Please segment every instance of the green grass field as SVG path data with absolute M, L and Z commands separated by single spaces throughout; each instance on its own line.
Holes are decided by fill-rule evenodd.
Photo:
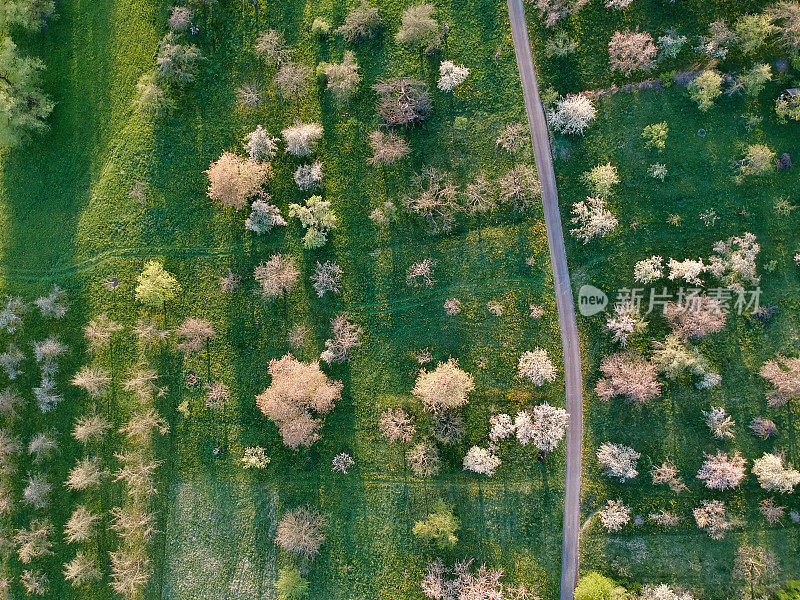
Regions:
M 486 444 L 489 414 L 514 411 L 544 401 L 563 406 L 563 378 L 537 389 L 515 376 L 519 353 L 541 345 L 560 363 L 560 342 L 542 212 L 460 220 L 453 233 L 436 238 L 405 217 L 389 232 L 377 229 L 367 217 L 375 207 L 404 196 L 412 174 L 426 164 L 447 169 L 463 184 L 480 172 L 496 179 L 514 164 L 493 147 L 499 129 L 526 118 L 504 2 L 437 2 L 438 18 L 452 26 L 441 57 L 467 64 L 472 74 L 452 99 L 436 89 L 438 62 L 396 46 L 393 35 L 407 2 L 378 1 L 388 31 L 355 49 L 364 77 L 360 94 L 341 108 L 319 86 L 294 106 L 268 92 L 260 109 L 245 112 L 236 105 L 235 88 L 252 80 L 267 86 L 271 74 L 249 50 L 258 31 L 279 28 L 306 64 L 342 59 L 345 46 L 339 37 L 322 42 L 310 34 L 311 21 L 319 15 L 338 25 L 354 2 L 251 3 L 225 0 L 200 15 L 198 43 L 206 57 L 198 81 L 176 96 L 178 110 L 154 124 L 131 108 L 136 80 L 152 67 L 170 7 L 150 0 L 59 1 L 59 19 L 24 44 L 47 63 L 46 90 L 57 102 L 49 134 L 0 158 L 0 290 L 33 299 L 57 283 L 69 291 L 70 312 L 55 325 L 32 315 L 14 342 L 30 354 L 30 342 L 55 333 L 71 346 L 57 379 L 66 399 L 56 412 L 42 416 L 30 401 L 22 421 L 9 426 L 23 440 L 46 429 L 57 431 L 62 451 L 46 465 L 50 481 L 60 482 L 84 451 L 69 435 L 74 419 L 92 403 L 66 382 L 81 365 L 93 362 L 113 369 L 119 381 L 142 360 L 129 329 L 146 310 L 134 300 L 135 279 L 147 259 L 160 258 L 184 288 L 179 302 L 169 304 L 168 323 L 173 327 L 189 316 L 208 318 L 217 328 L 209 359 L 164 351 L 149 357 L 170 390 L 154 403 L 170 423 L 171 433 L 153 447 L 158 460 L 157 534 L 148 548 L 154 571 L 144 597 L 176 600 L 273 598 L 277 569 L 293 560 L 273 544 L 276 521 L 286 509 L 310 502 L 329 516 L 328 538 L 308 574 L 313 599 L 420 598 L 419 577 L 427 562 L 440 554 L 448 562 L 468 556 L 506 570 L 505 582 L 532 586 L 544 599 L 558 596 L 563 488 L 563 448 L 538 464 L 535 450 L 506 445 L 499 451 L 504 463 L 492 480 L 463 473 L 460 460 L 471 444 Z M 765 329 L 739 317 L 701 347 L 723 378 L 723 388 L 699 393 L 689 384 L 665 386 L 664 398 L 638 413 L 621 399 L 602 405 L 592 394 L 597 363 L 612 347 L 598 317 L 581 322 L 586 384 L 585 517 L 607 498 L 621 497 L 642 515 L 668 501 L 685 513 L 706 495 L 696 479 L 679 503 L 641 478 L 619 486 L 600 476 L 593 450 L 606 438 L 630 444 L 654 461 L 670 455 L 692 480 L 700 450 L 714 447 L 698 411 L 720 400 L 738 421 L 735 444 L 751 460 L 772 445 L 754 441 L 743 428 L 764 406 L 764 385 L 752 372 L 777 351 L 797 354 L 797 216 L 780 217 L 771 208 L 779 196 L 797 203 L 798 170 L 736 185 L 731 176 L 743 142 L 761 142 L 797 154 L 798 126 L 776 125 L 769 114 L 778 81 L 757 101 L 729 100 L 706 114 L 700 113 L 679 88 L 605 97 L 585 138 L 556 141 L 561 158 L 556 164 L 563 215 L 586 193 L 577 176 L 597 163 L 617 163 L 623 180 L 610 204 L 624 226 L 613 237 L 584 246 L 571 243 L 570 260 L 574 283 L 591 282 L 608 291 L 632 283 L 632 263 L 651 255 L 708 256 L 712 241 L 752 230 L 762 245 L 762 258 L 778 260 L 776 271 L 763 277 L 764 298 L 782 311 Z M 242 137 L 260 123 L 274 135 L 297 119 L 320 120 L 326 131 L 317 155 L 325 164 L 324 197 L 331 201 L 340 222 L 324 249 L 303 251 L 298 221 L 259 239 L 244 229 L 243 218 L 207 199 L 205 169 L 224 150 L 241 150 Z M 675 581 L 721 599 L 730 593 L 730 558 L 740 537 L 766 541 L 797 571 L 797 526 L 766 529 L 755 505 L 765 495 L 752 482 L 726 497 L 752 525 L 713 543 L 689 521 L 669 535 L 647 525 L 611 538 L 591 526 L 583 541 L 583 570 L 598 569 L 628 582 Z M 365 328 L 365 342 L 349 363 L 326 370 L 345 384 L 342 400 L 327 419 L 321 442 L 300 454 L 283 448 L 276 428 L 255 408 L 254 397 L 268 385 L 267 362 L 287 352 L 286 334 L 291 324 L 304 323 L 314 334 L 298 358 L 316 360 L 329 333 L 331 317 L 343 311 Z M 427 346 L 436 361 L 455 356 L 477 383 L 465 412 L 468 434 L 459 446 L 443 449 L 441 475 L 421 480 L 404 470 L 402 454 L 379 436 L 376 419 L 385 406 L 408 406 L 424 422 L 421 407 L 410 394 L 418 368 L 415 353 Z M 680 4 L 636 2 L 628 11 L 611 13 L 595 2 L 563 27 L 580 40 L 578 53 L 567 59 L 548 60 L 542 52 L 547 32 L 530 9 L 531 37 L 543 84 L 566 93 L 622 81 L 606 74 L 605 45 L 613 30 L 627 25 L 655 31 L 678 21 L 687 33 L 698 33 L 714 14 L 737 16 L 764 4 L 690 1 Z M 434 119 L 408 135 L 412 156 L 384 172 L 368 166 L 367 135 L 378 126 L 371 83 L 400 74 L 424 79 L 434 92 Z M 49 514 L 58 532 L 54 553 L 38 566 L 50 574 L 51 598 L 115 598 L 108 585 L 108 555 L 119 543 L 110 531 L 85 548 L 104 570 L 104 581 L 73 591 L 59 574 L 76 550 L 61 541 L 60 530 L 78 502 L 105 512 L 126 500 L 119 482 L 99 492 L 72 493 L 56 483 Z M 262 304 L 253 294 L 252 268 L 275 252 L 291 252 L 302 266 L 301 282 L 284 303 Z M 415 539 L 410 529 L 437 497 L 452 503 L 462 524 L 457 550 L 441 553 Z M 115 340 L 114 356 L 86 354 L 80 328 L 101 311 L 129 328 Z M 201 390 L 185 386 L 188 371 L 229 384 L 234 402 L 224 421 L 204 408 Z M 303 198 L 291 179 L 299 160 L 280 154 L 268 189 L 281 210 Z M 342 296 L 318 299 L 308 279 L 317 261 L 335 260 L 344 271 Z M 642 149 L 641 127 L 663 119 L 671 126 L 668 148 L 659 158 Z M 414 261 L 435 258 L 437 283 L 431 291 L 406 286 L 405 271 Z M 262 474 L 243 470 L 238 462 L 245 446 L 263 445 L 273 461 Z M 781 433 L 776 442 L 797 465 L 793 415 L 772 410 Z M 130 395 L 119 391 L 106 411 L 119 427 L 137 405 Z M 42 513 L 19 504 L 2 522 L 8 534 Z M 231 296 L 220 293 L 218 280 L 229 267 L 244 276 L 243 286 Z M 331 472 L 330 460 L 341 451 L 351 453 L 357 464 L 348 476 Z M 39 373 L 30 357 L 18 387 L 29 401 Z M 664 184 L 646 177 L 647 166 L 658 160 L 670 168 Z M 457 318 L 447 318 L 441 304 L 449 297 L 460 297 L 465 309 Z M 698 222 L 698 214 L 713 206 L 722 219 L 711 231 Z M 96 451 L 110 470 L 119 435 Z M 32 463 L 23 457 L 13 489 L 18 497 Z M 16 578 L 24 568 L 13 555 L 3 561 L 6 574 Z M 128 196 L 136 181 L 147 183 L 146 202 Z M 743 112 L 765 116 L 751 132 L 744 129 Z M 530 302 L 546 308 L 543 320 L 528 318 Z M 491 299 L 506 307 L 500 318 L 485 309 Z M 654 318 L 648 335 L 663 336 L 667 327 Z M 684 218 L 678 230 L 664 223 L 675 212 Z M 111 277 L 121 282 L 113 294 L 101 284 Z M 211 451 L 225 439 L 229 450 L 217 458 Z

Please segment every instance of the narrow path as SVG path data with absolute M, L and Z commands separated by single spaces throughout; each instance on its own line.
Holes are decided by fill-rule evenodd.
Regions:
M 532 138 L 535 160 L 542 186 L 542 198 L 560 322 L 565 371 L 566 395 L 566 407 L 570 416 L 566 444 L 567 458 L 566 467 L 560 600 L 572 600 L 578 572 L 578 549 L 580 529 L 580 490 L 583 411 L 581 365 L 577 327 L 557 195 L 547 124 L 539 95 L 524 10 L 521 0 L 507 0 L 514 44 Z

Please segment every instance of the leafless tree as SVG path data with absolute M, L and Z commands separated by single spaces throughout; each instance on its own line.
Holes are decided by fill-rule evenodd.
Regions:
M 67 543 L 77 543 L 86 541 L 96 534 L 95 522 L 99 520 L 101 516 L 92 512 L 85 505 L 78 505 L 74 510 L 64 529 L 64 533 Z
M 28 595 L 33 595 L 44 596 L 49 592 L 50 586 L 48 575 L 38 570 L 29 570 L 25 569 L 20 576 L 20 582 Z
M 718 500 L 705 500 L 701 502 L 701 506 L 693 509 L 693 512 L 698 528 L 706 530 L 711 538 L 717 540 L 723 539 L 726 532 L 738 523 L 728 515 L 726 507 L 724 503 Z
M 417 444 L 410 448 L 407 454 L 408 464 L 415 476 L 422 478 L 427 478 L 435 476 L 439 471 L 439 466 L 440 460 L 438 448 L 431 441 L 427 440 Z
M 425 122 L 430 116 L 432 112 L 432 100 L 425 83 L 416 79 L 403 77 L 380 82 L 372 86 L 378 96 L 377 112 L 386 126 L 413 126 Z
M 727 412 L 723 407 L 712 406 L 709 411 L 702 411 L 706 424 L 717 439 L 732 439 L 735 434 L 733 429 L 735 423 Z
M 176 329 L 175 333 L 180 340 L 177 345 L 177 349 L 185 353 L 194 352 L 198 352 L 206 348 L 209 341 L 216 333 L 211 322 L 193 317 L 189 317 Z
M 430 414 L 433 438 L 439 442 L 446 445 L 452 445 L 456 444 L 462 440 L 465 434 L 465 423 L 464 418 L 460 413 L 455 410 L 444 410 Z
M 369 138 L 369 142 L 373 152 L 373 156 L 368 159 L 368 163 L 373 166 L 390 165 L 410 154 L 410 147 L 406 141 L 394 132 L 386 132 L 377 130 L 370 133 Z
M 399 408 L 389 408 L 382 412 L 379 421 L 379 429 L 382 435 L 391 443 L 407 443 L 411 441 L 416 430 L 414 423 L 414 417 L 403 410 Z
M 32 437 L 28 445 L 28 454 L 33 456 L 34 463 L 38 464 L 49 458 L 58 451 L 58 444 L 55 438 L 52 434 L 44 433 L 38 433 Z
M 102 577 L 102 573 L 95 565 L 94 559 L 90 559 L 80 550 L 76 555 L 74 559 L 64 564 L 64 579 L 74 588 L 80 587 L 87 583 L 100 580 Z
M 90 398 L 95 399 L 103 398 L 107 395 L 111 381 L 111 377 L 106 370 L 96 366 L 83 366 L 75 375 L 71 380 L 71 384 L 86 391 Z
M 290 59 L 293 52 L 286 44 L 283 34 L 273 29 L 271 29 L 258 36 L 254 47 L 256 54 L 260 56 L 268 65 L 273 66 L 280 65 Z
M 780 406 L 785 404 L 790 400 L 800 396 L 800 358 L 792 358 L 779 355 L 775 359 L 767 361 L 761 369 L 759 374 L 773 385 L 774 389 L 767 392 L 767 398 L 770 406 Z
M 116 551 L 109 553 L 111 564 L 111 587 L 117 593 L 126 597 L 136 597 L 147 584 L 151 575 L 150 563 L 146 556 L 143 547 L 139 546 L 135 548 L 123 547 Z
M 712 333 L 720 331 L 724 328 L 726 321 L 726 315 L 719 300 L 709 298 L 703 294 L 689 300 L 683 305 L 673 302 L 668 303 L 665 307 L 664 314 L 681 340 L 701 339 Z
M 114 473 L 114 481 L 123 481 L 127 486 L 128 495 L 132 498 L 142 500 L 154 495 L 156 491 L 153 475 L 161 463 L 147 457 L 142 451 L 130 451 L 122 453 L 118 453 L 114 455 L 121 464 L 120 468 Z
M 45 296 L 37 298 L 35 302 L 41 313 L 44 318 L 51 318 L 60 319 L 64 317 L 68 308 L 67 304 L 64 301 L 65 291 L 57 285 L 54 285 L 49 293 Z
M 518 164 L 499 180 L 500 201 L 505 204 L 511 204 L 516 211 L 525 212 L 537 203 L 541 195 L 541 185 L 536 170 L 528 165 Z
M 527 146 L 530 142 L 530 133 L 528 128 L 524 125 L 520 123 L 513 123 L 506 126 L 499 134 L 496 140 L 495 145 L 510 154 L 515 154 Z
M 539 11 L 547 27 L 553 27 L 560 19 L 578 12 L 582 6 L 586 4 L 589 0 L 526 0 L 532 2 Z
M 733 577 L 743 582 L 745 586 L 744 597 L 748 600 L 755 600 L 761 596 L 757 592 L 764 588 L 768 592 L 775 587 L 778 563 L 774 554 L 761 546 L 753 546 L 744 544 L 738 548 L 736 557 L 734 562 Z
M 754 417 L 749 426 L 755 435 L 763 439 L 767 439 L 777 432 L 777 427 L 773 421 L 760 416 Z
M 433 16 L 435 9 L 434 4 L 424 2 L 408 7 L 403 13 L 400 27 L 395 37 L 397 42 L 424 51 L 429 54 L 439 49 L 441 45 L 442 37 L 438 23 Z
M 13 344 L 9 344 L 6 352 L 1 354 L 0 355 L 0 364 L 6 372 L 10 380 L 14 380 L 23 373 L 18 367 L 25 357 L 23 353 Z
M 673 492 L 678 493 L 688 489 L 678 469 L 671 461 L 667 460 L 660 465 L 654 465 L 650 472 L 654 485 L 659 485 L 666 484 Z
M 323 170 L 323 165 L 321 161 L 316 161 L 313 163 L 299 166 L 295 172 L 294 176 L 294 180 L 300 190 L 305 191 L 313 190 L 322 186 Z
M 260 263 L 254 270 L 254 278 L 260 287 L 259 291 L 262 298 L 266 301 L 285 295 L 296 284 L 299 273 L 294 258 L 288 255 L 273 254 L 268 261 Z
M 316 555 L 325 539 L 324 530 L 326 526 L 326 518 L 318 511 L 311 507 L 298 507 L 284 514 L 277 526 L 275 543 L 284 550 L 311 559 Z
M 23 502 L 32 506 L 38 509 L 44 508 L 48 504 L 50 494 L 52 490 L 52 485 L 46 481 L 44 475 L 36 474 L 29 476 L 27 485 L 23 491 Z
M 231 294 L 239 287 L 242 277 L 234 272 L 228 267 L 226 274 L 220 278 L 220 287 L 222 292 L 226 294 Z
M 351 51 L 347 51 L 344 55 L 342 63 L 326 63 L 319 65 L 327 80 L 327 88 L 333 95 L 336 100 L 341 103 L 349 101 L 356 92 L 362 80 L 355 54 Z
M 454 223 L 455 215 L 460 207 L 458 201 L 458 189 L 448 174 L 433 167 L 424 167 L 422 171 L 412 178 L 413 191 L 402 200 L 409 211 L 425 220 L 431 232 L 435 234 L 450 231 Z
M 380 30 L 382 25 L 382 21 L 377 8 L 362 0 L 361 4 L 352 10 L 345 19 L 344 24 L 335 30 L 338 34 L 342 35 L 347 42 L 352 44 L 371 39 L 376 36 Z
M 292 350 L 297 351 L 305 345 L 310 331 L 305 325 L 297 323 L 292 327 L 287 335 L 287 342 Z
M 280 67 L 273 80 L 273 84 L 278 95 L 283 99 L 287 101 L 296 101 L 307 93 L 312 79 L 312 70 L 307 66 L 303 64 L 290 61 L 285 61 Z
M 139 507 L 132 505 L 128 505 L 124 507 L 116 506 L 111 509 L 111 515 L 114 521 L 109 528 L 117 532 L 127 545 L 133 545 L 138 541 L 149 541 L 157 532 L 155 528 L 155 515 L 151 513 L 145 512 Z
M 88 415 L 77 417 L 72 435 L 78 441 L 85 445 L 94 440 L 101 440 L 112 426 L 105 418 L 99 415 L 93 410 Z
M 285 129 L 281 132 L 287 146 L 287 152 L 296 156 L 306 156 L 312 154 L 315 150 L 317 145 L 323 134 L 323 127 L 317 123 L 308 123 L 296 122 L 295 124 Z
M 22 528 L 18 530 L 14 537 L 14 541 L 17 546 L 17 552 L 20 562 L 24 564 L 30 564 L 32 560 L 46 556 L 53 555 L 52 549 L 52 541 L 50 540 L 53 530 L 51 523 L 47 520 L 37 519 L 33 519 L 28 529 Z
M 0 312 L 0 329 L 4 329 L 8 333 L 12 334 L 22 327 L 24 317 L 27 307 L 24 301 L 19 297 L 5 295 L 5 304 Z
M 455 316 L 459 314 L 462 310 L 462 306 L 460 300 L 456 298 L 449 298 L 444 303 L 444 310 L 448 316 Z
M 330 292 L 337 295 L 341 292 L 340 283 L 342 275 L 341 269 L 336 262 L 326 261 L 322 263 L 317 262 L 314 274 L 311 277 L 312 284 L 319 297 L 323 297 L 326 292 Z
M 69 489 L 75 491 L 80 491 L 85 490 L 91 487 L 99 487 L 101 483 L 101 478 L 108 473 L 101 470 L 100 461 L 99 457 L 85 457 L 79 461 L 70 471 L 65 482 L 65 486 Z
M 136 325 L 133 330 L 139 342 L 144 348 L 148 348 L 154 345 L 164 343 L 169 335 L 169 331 L 158 327 L 149 317 L 142 317 L 137 320 Z
M 361 336 L 363 331 L 360 326 L 350 322 L 343 313 L 331 319 L 331 324 L 333 337 L 325 342 L 326 350 L 322 352 L 321 359 L 328 364 L 346 362 L 349 358 L 349 351 L 362 345 Z
M 434 268 L 437 262 L 429 258 L 426 258 L 411 265 L 406 272 L 406 282 L 408 286 L 421 287 L 433 287 L 436 282 L 434 278 Z

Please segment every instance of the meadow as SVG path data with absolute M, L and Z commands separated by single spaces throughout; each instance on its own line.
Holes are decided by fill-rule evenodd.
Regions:
M 280 29 L 303 63 L 340 60 L 347 47 L 339 36 L 321 40 L 309 31 L 316 16 L 338 25 L 355 3 L 324 1 L 253 4 L 226 0 L 199 12 L 196 42 L 205 56 L 198 79 L 175 97 L 178 108 L 164 119 L 150 120 L 132 108 L 136 81 L 152 67 L 171 6 L 148 0 L 62 0 L 57 19 L 25 45 L 46 62 L 45 89 L 57 102 L 48 134 L 0 157 L 0 291 L 33 300 L 57 284 L 66 289 L 70 308 L 63 321 L 44 321 L 32 310 L 21 333 L 6 338 L 30 354 L 30 343 L 54 333 L 70 347 L 57 379 L 65 400 L 55 412 L 42 415 L 30 400 L 38 375 L 30 357 L 17 387 L 29 401 L 22 420 L 7 425 L 22 441 L 41 431 L 55 431 L 61 451 L 45 465 L 49 481 L 61 482 L 85 450 L 69 436 L 75 418 L 95 404 L 67 382 L 82 364 L 101 364 L 117 375 L 117 392 L 102 412 L 119 428 L 139 404 L 119 383 L 143 361 L 130 329 L 149 310 L 134 300 L 136 278 L 147 260 L 158 258 L 182 285 L 180 299 L 167 305 L 166 322 L 172 328 L 191 315 L 213 321 L 217 333 L 208 352 L 186 357 L 169 348 L 147 357 L 168 389 L 153 404 L 169 423 L 170 433 L 156 441 L 158 532 L 147 547 L 154 571 L 143 597 L 180 600 L 273 598 L 277 570 L 292 560 L 273 543 L 277 519 L 288 509 L 309 502 L 327 515 L 329 526 L 321 554 L 308 567 L 311 598 L 420 598 L 419 579 L 428 561 L 440 555 L 448 563 L 468 557 L 506 571 L 504 582 L 529 585 L 544 599 L 558 596 L 563 490 L 563 448 L 537 463 L 535 450 L 501 445 L 503 464 L 491 480 L 462 470 L 461 458 L 472 444 L 486 445 L 489 415 L 546 402 L 563 407 L 563 377 L 539 389 L 516 377 L 518 355 L 539 345 L 560 365 L 560 343 L 542 210 L 521 215 L 507 211 L 471 219 L 460 215 L 453 233 L 435 237 L 406 216 L 387 231 L 368 219 L 372 210 L 409 192 L 411 176 L 427 164 L 447 170 L 463 185 L 480 173 L 496 180 L 516 163 L 533 163 L 529 148 L 513 159 L 495 148 L 495 137 L 506 124 L 526 121 L 504 2 L 436 2 L 438 20 L 451 26 L 440 56 L 427 58 L 396 45 L 393 35 L 407 2 L 376 1 L 387 26 L 379 37 L 354 47 L 364 78 L 359 94 L 340 106 L 317 84 L 297 103 L 282 102 L 268 86 L 272 73 L 250 50 L 259 31 Z M 756 441 L 743 429 L 751 416 L 765 411 L 764 384 L 752 371 L 776 352 L 797 353 L 796 213 L 783 217 L 772 209 L 778 197 L 797 202 L 798 170 L 736 184 L 733 178 L 742 143 L 760 142 L 796 154 L 798 125 L 778 125 L 771 116 L 772 98 L 795 75 L 791 71 L 754 101 L 728 100 L 701 114 L 679 86 L 601 98 L 598 117 L 584 137 L 553 140 L 564 222 L 572 204 L 587 194 L 578 176 L 596 164 L 612 161 L 623 177 L 610 203 L 622 225 L 612 237 L 585 245 L 569 241 L 573 284 L 594 283 L 607 291 L 632 284 L 633 262 L 654 254 L 708 255 L 713 241 L 750 230 L 758 236 L 763 258 L 779 262 L 763 279 L 764 299 L 781 311 L 764 329 L 745 317 L 732 317 L 725 331 L 703 343 L 702 350 L 723 376 L 723 387 L 700 393 L 689 383 L 667 385 L 663 399 L 639 412 L 619 398 L 605 405 L 592 396 L 599 359 L 613 349 L 600 316 L 581 321 L 586 386 L 584 518 L 608 498 L 622 497 L 642 515 L 667 501 L 684 512 L 707 495 L 696 480 L 678 500 L 641 479 L 617 485 L 599 475 L 594 450 L 607 439 L 631 444 L 654 462 L 668 455 L 688 474 L 697 468 L 701 449 L 714 447 L 698 412 L 713 400 L 723 402 L 739 424 L 734 445 L 751 459 L 772 444 Z M 244 229 L 244 212 L 225 209 L 207 198 L 205 168 L 225 150 L 240 151 L 244 135 L 260 123 L 274 136 L 297 119 L 320 121 L 326 131 L 316 155 L 324 164 L 324 194 L 340 220 L 323 249 L 303 250 L 298 222 L 259 238 Z M 647 525 L 611 537 L 590 524 L 583 540 L 583 571 L 601 570 L 631 584 L 667 579 L 720 599 L 730 592 L 730 557 L 743 536 L 772 546 L 797 570 L 798 526 L 765 528 L 756 507 L 763 494 L 753 482 L 727 495 L 751 524 L 714 543 L 688 521 L 669 534 Z M 287 331 L 298 322 L 313 332 L 297 358 L 315 361 L 329 334 L 331 317 L 342 312 L 364 328 L 364 342 L 348 363 L 325 370 L 346 387 L 317 444 L 299 453 L 283 447 L 275 426 L 258 411 L 253 400 L 269 383 L 266 364 L 288 352 Z M 548 58 L 543 47 L 550 33 L 529 7 L 532 43 L 542 84 L 564 94 L 623 82 L 606 71 L 606 42 L 616 28 L 639 25 L 652 33 L 678 23 L 685 34 L 699 34 L 716 14 L 733 19 L 764 2 L 636 2 L 627 10 L 613 13 L 594 2 L 563 26 L 580 44 L 568 58 Z M 382 440 L 376 423 L 383 408 L 404 406 L 426 423 L 418 400 L 410 395 L 425 347 L 436 362 L 455 356 L 476 381 L 465 414 L 468 432 L 457 446 L 442 448 L 442 472 L 432 479 L 418 479 L 405 468 L 403 453 Z M 368 165 L 367 135 L 378 127 L 372 83 L 402 74 L 426 80 L 434 96 L 434 116 L 425 126 L 403 133 L 413 149 L 409 158 L 383 170 Z M 109 530 L 87 547 L 105 575 L 101 581 L 76 590 L 63 581 L 61 565 L 75 553 L 60 537 L 39 568 L 50 574 L 52 598 L 116 598 L 108 585 L 108 553 L 120 544 Z M 277 252 L 291 253 L 301 265 L 301 283 L 283 302 L 263 303 L 253 292 L 252 268 Z M 411 535 L 411 527 L 439 497 L 452 504 L 461 523 L 456 549 L 440 552 Z M 96 493 L 75 493 L 56 483 L 48 515 L 59 533 L 77 502 L 106 511 L 125 502 L 125 490 L 117 482 Z M 87 353 L 81 328 L 102 311 L 127 328 L 116 338 L 113 355 Z M 299 160 L 280 154 L 268 190 L 281 210 L 303 198 L 291 178 Z M 317 262 L 334 259 L 344 270 L 341 296 L 318 298 L 309 279 Z M 451 97 L 436 89 L 439 58 L 467 64 L 471 76 Z M 202 385 L 220 379 L 231 388 L 232 404 L 223 416 L 204 407 Z M 671 127 L 666 151 L 658 157 L 642 148 L 641 128 L 664 119 Z M 423 257 L 436 260 L 434 288 L 408 287 L 405 269 Z M 791 410 L 773 415 L 790 462 L 798 463 Z M 252 81 L 266 89 L 260 108 L 244 110 L 236 102 L 236 88 Z M 242 470 L 240 456 L 250 446 L 263 446 L 272 460 L 264 471 Z M 2 520 L 7 534 L 26 525 L 43 511 L 21 505 Z M 121 435 L 112 435 L 96 454 L 112 470 Z M 330 471 L 332 457 L 346 451 L 357 461 L 348 475 Z M 245 279 L 234 294 L 222 294 L 218 280 L 230 269 Z M 670 174 L 662 184 L 645 175 L 655 160 L 666 163 Z M 463 313 L 448 318 L 441 305 L 452 296 L 462 299 Z M 25 567 L 12 556 L 3 559 L 6 575 L 17 578 Z M 712 207 L 720 221 L 708 229 L 697 218 Z M 685 60 L 660 66 L 659 76 L 687 66 Z M 546 309 L 541 320 L 528 317 L 531 302 Z M 666 333 L 666 326 L 654 318 L 648 336 Z M 24 456 L 16 471 L 41 470 Z M 487 311 L 489 300 L 504 305 L 501 317 Z M 677 229 L 665 222 L 675 212 L 684 219 Z M 754 127 L 741 117 L 745 113 L 763 116 Z M 199 377 L 200 385 L 187 387 L 189 372 Z M 26 480 L 20 475 L 13 491 L 19 496 Z M 145 197 L 130 196 L 139 181 Z M 692 569 L 677 570 L 693 555 Z

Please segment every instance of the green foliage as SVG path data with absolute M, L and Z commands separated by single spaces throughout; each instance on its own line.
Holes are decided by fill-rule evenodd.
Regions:
M 305 249 L 314 249 L 323 246 L 327 240 L 327 232 L 336 227 L 337 219 L 331 207 L 330 201 L 323 200 L 319 195 L 314 195 L 307 199 L 304 206 L 295 203 L 289 204 L 289 216 L 299 218 L 302 226 L 308 230 L 303 238 Z
M 315 35 L 321 37 L 325 37 L 329 35 L 331 30 L 331 26 L 329 22 L 325 19 L 318 17 L 314 19 L 311 28 L 311 32 Z
M 0 25 L 4 22 L 19 26 L 30 31 L 38 31 L 46 25 L 48 19 L 52 18 L 55 13 L 55 0 L 4 0 L 0 5 Z
M 738 79 L 738 83 L 741 84 L 747 96 L 754 97 L 758 96 L 763 90 L 766 83 L 772 80 L 772 73 L 770 65 L 766 64 L 757 64 L 743 73 Z
M 610 195 L 613 187 L 620 182 L 617 170 L 617 168 L 609 163 L 596 166 L 589 171 L 584 173 L 582 177 L 585 184 L 591 188 L 592 195 L 599 196 L 606 198 Z
M 775 600 L 800 600 L 800 580 L 788 580 L 783 589 L 776 590 L 773 596 Z
M 787 95 L 777 98 L 775 106 L 775 111 L 780 122 L 786 123 L 790 120 L 800 121 L 800 96 L 790 97 Z
M 575 600 L 622 600 L 626 595 L 624 589 L 616 585 L 614 581 L 596 572 L 591 572 L 579 579 L 574 592 L 574 596 Z
M 165 302 L 175 299 L 182 288 L 173 275 L 165 270 L 162 263 L 153 260 L 146 263 L 142 272 L 138 277 L 135 291 L 136 299 L 149 307 L 162 308 Z
M 446 505 L 444 501 L 440 499 L 433 504 L 431 513 L 424 519 L 415 522 L 413 528 L 413 533 L 422 539 L 428 541 L 433 541 L 441 549 L 452 549 L 458 541 L 458 539 L 455 533 L 460 527 L 460 523 L 453 513 L 452 508 Z
M 737 20 L 734 26 L 734 31 L 741 51 L 745 54 L 750 54 L 754 53 L 761 48 L 768 38 L 776 29 L 772 22 L 771 16 L 765 12 L 758 14 L 744 15 Z
M 770 148 L 763 144 L 754 144 L 748 146 L 747 152 L 745 157 L 746 161 L 742 168 L 743 173 L 753 175 L 758 175 L 774 171 L 775 169 L 775 152 Z
M 714 101 L 720 96 L 722 92 L 721 88 L 722 78 L 720 74 L 711 70 L 705 70 L 690 83 L 689 88 L 690 97 L 697 103 L 700 110 L 706 111 L 714 105 Z
M 645 140 L 645 148 L 655 148 L 660 152 L 666 148 L 666 143 L 669 129 L 666 122 L 661 122 L 648 125 L 643 129 L 642 136 Z
M 38 59 L 22 56 L 11 38 L 5 36 L 0 43 L 0 147 L 12 147 L 21 143 L 30 133 L 44 131 L 47 127 L 45 121 L 55 105 L 40 89 L 40 75 L 45 65 Z
M 278 577 L 275 584 L 278 600 L 303 600 L 308 594 L 309 583 L 300 573 L 299 569 L 293 566 L 286 566 L 279 570 Z

